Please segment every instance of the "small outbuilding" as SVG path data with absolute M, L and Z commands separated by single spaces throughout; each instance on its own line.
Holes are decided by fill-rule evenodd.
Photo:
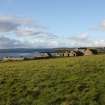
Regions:
M 64 54 L 64 56 L 68 57 L 77 56 L 83 56 L 83 53 L 82 52 L 77 50 L 78 51 L 72 51 L 74 50 L 70 51 L 66 51 Z
M 50 55 L 48 53 L 44 52 L 43 54 L 42 52 L 40 57 L 49 57 Z
M 20 61 L 24 60 L 24 57 L 3 57 L 3 61 Z
M 69 51 L 65 51 L 63 54 L 63 56 L 68 57 L 70 53 Z
M 75 51 L 71 51 L 69 54 L 69 56 L 77 56 L 77 52 Z
M 84 55 L 87 56 L 97 54 L 97 50 L 93 49 L 88 49 L 88 48 L 84 51 Z

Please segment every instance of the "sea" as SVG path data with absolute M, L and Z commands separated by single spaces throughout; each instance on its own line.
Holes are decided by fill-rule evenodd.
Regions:
M 0 59 L 2 59 L 4 57 L 22 57 L 20 56 L 25 57 L 34 57 L 32 56 L 36 57 L 39 57 L 40 55 L 40 53 L 47 53 L 45 52 L 49 53 L 54 52 L 56 51 L 53 49 L 31 49 L 21 48 L 18 48 L 14 49 L 0 49 Z

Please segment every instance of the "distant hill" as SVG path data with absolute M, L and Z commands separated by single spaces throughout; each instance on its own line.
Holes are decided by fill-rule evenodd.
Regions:
M 91 49 L 95 49 L 99 52 L 105 52 L 105 47 L 81 47 L 77 48 L 73 47 L 75 48 L 44 48 L 40 49 L 42 48 L 37 49 L 33 48 L 22 48 L 8 49 L 0 49 L 0 53 L 27 53 L 40 52 L 53 52 L 60 51 L 71 50 L 75 50 L 79 49 L 77 50 L 89 48 Z
M 105 53 L 105 47 L 77 47 L 79 48 L 75 47 L 73 48 L 54 48 L 55 51 L 61 51 L 70 50 L 68 51 L 75 50 L 80 50 L 81 52 L 81 50 L 89 48 L 90 49 L 97 50 L 98 53 Z

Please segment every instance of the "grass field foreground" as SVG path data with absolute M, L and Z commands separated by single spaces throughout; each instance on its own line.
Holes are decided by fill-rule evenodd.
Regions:
M 30 61 L 10 62 L 0 63 L 0 105 L 105 105 L 105 55 L 99 55 L 95 56 L 77 57 L 65 58 L 36 60 Z

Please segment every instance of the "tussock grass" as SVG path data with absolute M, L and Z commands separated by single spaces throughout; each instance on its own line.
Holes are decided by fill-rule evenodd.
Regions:
M 98 55 L 96 56 L 77 57 L 65 58 L 51 59 L 27 61 L 13 62 L 8 62 L 0 63 L 0 105 L 105 105 L 105 55 Z

